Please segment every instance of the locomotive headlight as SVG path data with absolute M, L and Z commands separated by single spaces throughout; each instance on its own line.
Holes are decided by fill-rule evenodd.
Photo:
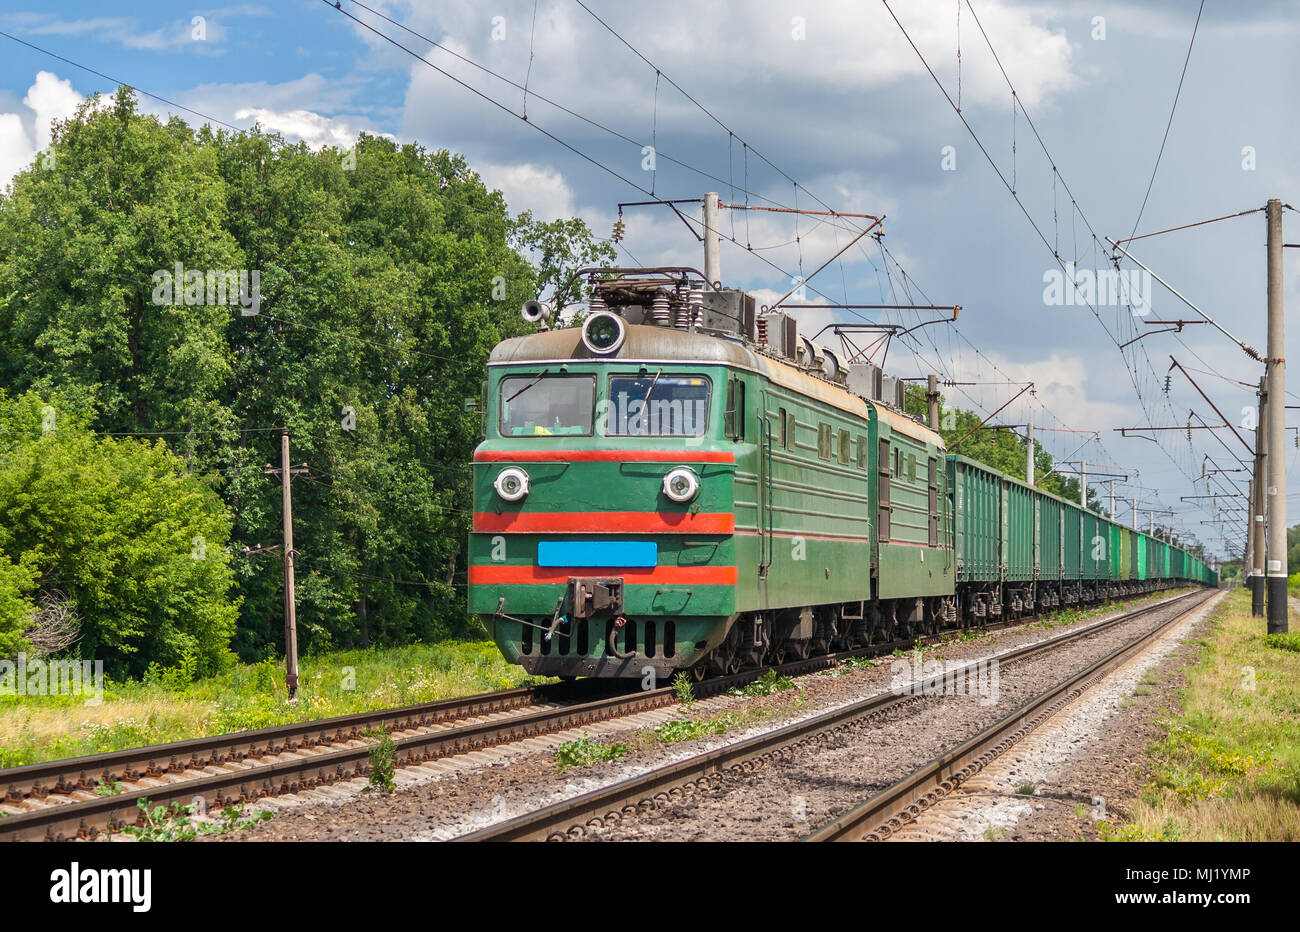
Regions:
M 494 481 L 494 487 L 498 495 L 505 501 L 512 502 L 518 501 L 526 497 L 529 491 L 529 477 L 524 469 L 516 467 L 510 467 L 501 471 Z
M 616 352 L 623 344 L 626 337 L 626 329 L 622 318 L 608 312 L 598 312 L 588 317 L 582 328 L 582 340 L 586 348 L 592 353 L 598 355 L 608 355 Z
M 677 467 L 668 472 L 663 481 L 663 493 L 671 500 L 678 503 L 686 503 L 695 498 L 699 489 L 699 480 L 693 471 L 685 467 Z

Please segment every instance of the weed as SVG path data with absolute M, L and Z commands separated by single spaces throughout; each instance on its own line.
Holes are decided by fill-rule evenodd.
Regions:
M 1264 635 L 1264 641 L 1267 647 L 1295 652 L 1300 652 L 1300 633 L 1288 633 L 1284 634 L 1268 634 Z
M 629 750 L 627 746 L 619 743 L 605 743 L 591 740 L 585 733 L 582 738 L 562 744 L 554 751 L 554 759 L 558 770 L 562 772 L 569 769 L 587 766 L 595 762 L 618 760 L 625 756 Z
M 93 791 L 96 796 L 104 796 L 117 795 L 123 793 L 123 786 L 121 782 L 115 782 L 107 783 L 101 779 L 96 784 Z
M 370 768 L 368 784 L 363 792 L 380 792 L 391 795 L 396 790 L 394 775 L 396 744 L 388 733 L 381 729 L 370 729 L 362 734 L 374 740 L 369 750 Z
M 1036 791 L 1036 785 L 1032 783 L 1025 783 L 1016 788 L 1016 793 L 1020 795 L 1029 796 L 1035 795 Z
M 224 834 L 231 831 L 251 827 L 274 816 L 264 809 L 247 816 L 241 807 L 225 807 L 219 817 L 207 818 L 194 816 L 193 807 L 173 802 L 170 807 L 160 805 L 151 808 L 147 797 L 136 800 L 140 815 L 138 824 L 124 826 L 122 832 L 135 836 L 140 841 L 191 841 L 200 836 Z
M 685 672 L 678 672 L 672 680 L 671 685 L 678 702 L 689 708 L 696 701 L 690 676 Z
M 789 676 L 778 675 L 775 670 L 769 670 L 755 681 L 743 687 L 734 687 L 729 691 L 729 695 L 752 697 L 757 697 L 798 688 L 793 679 Z

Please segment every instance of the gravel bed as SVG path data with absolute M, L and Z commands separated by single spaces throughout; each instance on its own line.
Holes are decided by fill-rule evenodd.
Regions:
M 1098 822 L 1122 823 L 1152 774 L 1152 762 L 1146 750 L 1150 743 L 1166 733 L 1159 720 L 1177 711 L 1179 690 L 1185 682 L 1187 666 L 1195 662 L 1198 650 L 1194 640 L 1207 630 L 1212 602 L 1192 619 L 1159 638 L 1157 643 L 1088 691 L 962 787 L 960 791 L 929 810 L 890 840 L 1000 841 L 1098 840 Z

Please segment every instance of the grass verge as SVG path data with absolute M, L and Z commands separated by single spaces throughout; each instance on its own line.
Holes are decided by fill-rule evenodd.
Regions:
M 288 704 L 282 663 L 241 664 L 218 676 L 193 680 L 182 667 L 157 671 L 143 681 L 106 682 L 101 705 L 86 705 L 82 696 L 0 696 L 0 768 L 160 743 L 439 700 L 546 681 L 505 662 L 493 642 L 473 640 L 341 652 L 302 658 L 297 702 Z
M 1199 656 L 1179 694 L 1180 713 L 1161 724 L 1166 733 L 1148 748 L 1154 763 L 1154 774 L 1124 825 L 1099 822 L 1102 837 L 1110 840 L 1227 841 L 1300 841 L 1300 655 L 1297 635 L 1266 636 L 1263 619 L 1251 619 L 1249 592 L 1239 588 L 1229 593 L 1212 614 L 1210 630 L 1199 642 Z

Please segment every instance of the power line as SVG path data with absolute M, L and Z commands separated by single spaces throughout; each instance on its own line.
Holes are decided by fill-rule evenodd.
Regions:
M 138 86 L 127 83 L 22 39 L 7 32 L 0 31 L 0 35 L 34 50 L 104 79 L 111 83 L 137 92 L 166 105 L 192 114 L 235 131 L 241 131 L 238 127 L 148 91 Z
M 1140 208 L 1132 230 L 1130 236 L 1134 234 L 1143 214 L 1164 152 L 1183 85 L 1204 6 L 1204 0 L 1201 0 L 1176 92 L 1155 164 Z
M 1013 183 L 1009 182 L 970 123 L 957 105 L 886 0 L 881 1 L 929 74 L 976 144 L 1043 244 L 1052 254 L 1064 274 L 1067 270 L 1057 248 L 1052 245 L 1019 196 Z M 1025 117 L 1051 167 L 1054 187 L 1058 180 L 1092 236 L 1094 251 L 1098 242 L 1098 237 L 1061 174 L 1054 159 L 1029 115 L 971 4 L 967 1 L 967 6 L 975 20 L 1012 94 L 1013 114 L 1018 109 Z M 1156 421 L 1148 409 L 1141 383 L 1142 377 L 1125 356 L 1120 341 L 1105 324 L 1097 307 L 1090 302 L 1084 301 L 1120 352 L 1141 405 L 1149 421 Z M 1162 445 L 1156 444 L 1190 481 L 1191 476 Z M 1146 359 L 1148 369 L 1155 372 L 1144 347 L 1138 346 L 1134 350 Z M 1134 327 L 1130 316 L 1129 326 Z

